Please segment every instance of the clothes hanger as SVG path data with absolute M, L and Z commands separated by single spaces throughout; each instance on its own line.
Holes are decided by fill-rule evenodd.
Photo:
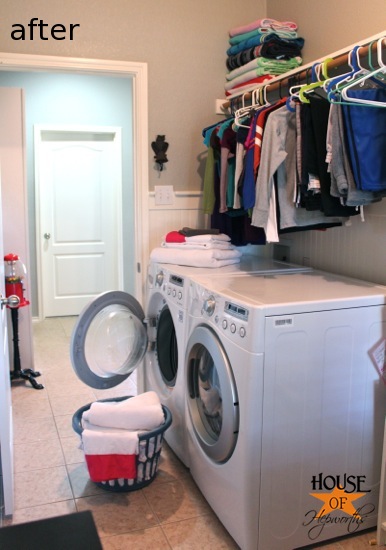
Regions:
M 251 112 L 255 105 L 254 100 L 255 102 L 255 89 L 251 94 L 251 105 L 247 106 L 245 104 L 245 100 L 246 96 L 250 92 L 243 93 L 241 99 L 242 107 L 236 110 L 234 114 L 234 122 L 235 126 L 245 128 L 250 128 L 250 125 L 243 124 L 246 118 Z
M 297 80 L 295 77 L 295 81 L 296 83 L 296 79 L 299 83 L 299 84 L 295 84 L 290 87 L 288 91 L 289 96 L 288 97 L 286 101 L 286 106 L 289 111 L 294 112 L 295 112 L 295 106 L 298 101 L 300 101 L 299 96 L 299 91 L 304 84 L 304 83 L 300 84 L 300 74 L 297 76 Z M 309 66 L 306 70 L 305 79 L 305 80 L 308 85 L 308 73 L 310 69 Z
M 359 63 L 359 57 L 357 53 L 360 47 L 361 46 L 355 46 L 348 54 L 348 64 L 352 70 L 347 73 L 340 75 L 329 80 L 324 87 L 324 88 L 327 93 L 327 99 L 332 103 L 340 98 L 335 96 L 334 94 L 339 83 L 353 76 L 358 73 L 363 69 Z
M 386 107 L 386 101 L 380 101 L 361 98 L 353 97 L 346 93 L 355 86 L 362 85 L 367 80 L 380 73 L 386 74 L 386 65 L 382 59 L 382 52 L 383 42 L 386 38 L 380 38 L 377 43 L 377 60 L 379 68 L 372 71 L 368 72 L 359 78 L 352 79 L 354 80 L 348 83 L 341 91 L 342 98 L 349 104 L 355 103 L 365 106 Z
M 310 103 L 309 99 L 304 95 L 317 88 L 323 87 L 324 81 L 328 79 L 328 63 L 334 60 L 331 58 L 326 58 L 320 63 L 315 63 L 312 68 L 313 81 L 309 84 L 302 87 L 299 91 L 299 98 L 302 103 Z M 323 80 L 320 79 L 322 74 Z

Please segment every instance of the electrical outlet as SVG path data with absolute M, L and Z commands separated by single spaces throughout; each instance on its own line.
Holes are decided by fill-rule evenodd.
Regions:
M 169 205 L 173 204 L 174 200 L 174 193 L 173 186 L 171 185 L 165 185 L 163 186 L 155 186 L 155 205 Z
M 224 106 L 224 105 L 226 101 L 225 99 L 216 99 L 215 102 L 215 114 L 223 115 L 225 114 L 229 114 L 229 112 L 228 108 Z

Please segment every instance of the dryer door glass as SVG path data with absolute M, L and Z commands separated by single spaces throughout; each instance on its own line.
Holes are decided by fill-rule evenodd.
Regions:
M 102 294 L 87 305 L 80 315 L 72 334 L 70 354 L 73 368 L 80 379 L 89 386 L 99 389 L 111 388 L 123 382 L 133 371 L 143 358 L 147 348 L 147 333 L 144 323 L 144 312 L 136 299 L 126 293 L 117 291 Z
M 207 455 L 213 460 L 220 463 L 228 460 L 232 454 L 236 444 L 239 425 L 239 415 L 237 391 L 231 367 L 228 358 L 222 345 L 215 334 L 209 327 L 199 326 L 193 332 L 189 340 L 187 350 L 187 367 L 189 392 L 188 406 L 194 433 L 198 442 Z

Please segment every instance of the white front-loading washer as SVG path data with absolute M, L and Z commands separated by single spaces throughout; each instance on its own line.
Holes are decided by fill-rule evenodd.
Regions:
M 386 412 L 386 391 L 380 372 L 383 366 L 386 337 L 386 288 L 326 273 L 315 272 L 261 275 L 249 274 L 191 281 L 186 355 L 187 435 L 191 474 L 216 514 L 242 550 L 290 550 L 368 529 L 376 525 L 384 420 Z
M 172 264 L 166 264 L 150 263 L 148 270 L 147 305 L 146 310 L 150 346 L 145 358 L 145 370 L 144 383 L 146 391 L 152 390 L 157 392 L 163 405 L 167 406 L 172 414 L 172 423 L 164 437 L 173 451 L 185 465 L 189 467 L 189 456 L 187 448 L 185 420 L 186 404 L 183 366 L 186 341 L 186 310 L 188 302 L 188 279 L 183 268 Z

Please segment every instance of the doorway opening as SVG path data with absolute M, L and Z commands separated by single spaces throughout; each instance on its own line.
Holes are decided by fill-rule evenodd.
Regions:
M 132 179 L 133 183 L 132 196 L 132 209 L 135 231 L 132 237 L 132 242 L 123 246 L 123 255 L 131 258 L 133 267 L 134 288 L 133 293 L 140 302 L 143 298 L 145 278 L 145 268 L 148 258 L 148 177 L 147 90 L 147 65 L 143 63 L 138 63 L 44 56 L 0 53 L 0 71 L 18 71 L 28 73 L 35 72 L 44 73 L 69 74 L 120 77 L 132 79 L 132 150 L 133 154 Z M 26 229 L 28 233 L 28 220 L 25 220 Z M 40 310 L 37 317 L 41 318 L 42 313 Z M 122 287 L 125 291 L 125 280 Z

